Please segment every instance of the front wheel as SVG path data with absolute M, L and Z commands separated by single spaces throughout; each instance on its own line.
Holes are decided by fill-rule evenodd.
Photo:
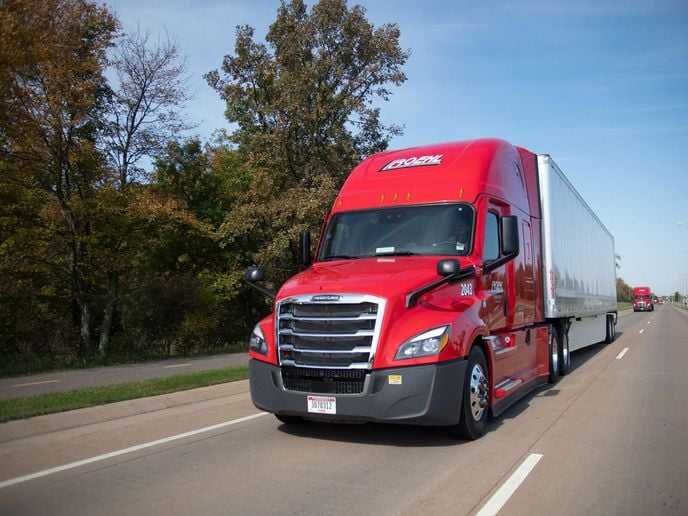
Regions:
M 458 424 L 450 428 L 450 433 L 455 437 L 468 440 L 475 440 L 484 435 L 488 416 L 489 386 L 489 381 L 487 363 L 483 352 L 480 347 L 474 345 L 469 354 L 468 363 L 462 393 L 461 415 Z

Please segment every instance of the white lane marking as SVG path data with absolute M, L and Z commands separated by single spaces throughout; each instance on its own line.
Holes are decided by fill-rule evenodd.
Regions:
M 616 360 L 619 360 L 625 355 L 629 348 L 627 347 L 626 347 L 616 356 Z
M 642 334 L 644 331 L 644 329 L 641 329 L 639 332 L 639 334 Z
M 524 461 L 482 508 L 477 514 L 477 516 L 493 516 L 497 514 L 533 469 L 543 456 L 542 454 L 531 453 Z
M 13 385 L 14 388 L 22 387 L 47 384 L 55 383 L 59 383 L 59 380 L 46 380 L 44 381 L 39 381 L 27 383 L 17 384 Z
M 192 363 L 184 363 L 180 364 L 177 364 L 164 366 L 164 368 L 174 368 L 185 367 L 193 365 Z
M 30 474 L 0 482 L 0 489 L 6 487 L 53 474 L 82 466 L 148 448 L 195 435 L 240 423 L 254 419 L 269 414 L 265 412 L 261 412 L 249 416 L 224 422 L 206 427 L 161 439 L 141 444 L 89 458 Z
M 649 321 L 648 320 L 647 325 L 651 324 L 651 321 Z

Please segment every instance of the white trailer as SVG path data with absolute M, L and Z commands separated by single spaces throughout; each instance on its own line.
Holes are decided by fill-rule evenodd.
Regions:
M 617 310 L 614 238 L 585 202 L 549 155 L 538 155 L 538 173 L 542 214 L 542 244 L 544 303 L 545 318 L 560 325 L 564 334 L 568 333 L 567 347 L 562 358 L 568 364 L 568 352 L 602 341 L 610 342 L 614 339 Z

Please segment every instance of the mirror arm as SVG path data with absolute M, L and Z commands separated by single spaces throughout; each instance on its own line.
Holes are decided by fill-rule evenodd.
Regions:
M 276 298 L 276 292 L 268 289 L 258 284 L 248 280 L 245 280 L 248 285 L 255 290 L 261 293 L 267 297 L 273 300 Z
M 433 290 L 446 283 L 453 283 L 471 277 L 475 274 L 475 269 L 472 265 L 471 267 L 461 270 L 454 274 L 439 279 L 406 295 L 406 308 L 411 308 L 416 305 L 422 295 Z
M 511 254 L 503 256 L 500 258 L 488 263 L 484 264 L 483 269 L 486 272 L 490 272 L 496 268 L 508 262 L 517 257 L 519 253 L 517 252 Z

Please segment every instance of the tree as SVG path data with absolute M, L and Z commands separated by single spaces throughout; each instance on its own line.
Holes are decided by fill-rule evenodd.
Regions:
M 222 222 L 224 215 L 229 209 L 229 193 L 225 191 L 220 167 L 212 166 L 211 161 L 213 150 L 210 155 L 204 151 L 201 141 L 195 137 L 184 142 L 170 141 L 165 156 L 156 160 L 153 178 L 153 182 L 167 193 L 185 201 L 188 209 L 202 221 L 211 224 L 216 228 Z
M 305 228 L 317 228 L 349 171 L 363 156 L 386 148 L 391 137 L 401 132 L 400 127 L 382 125 L 378 103 L 389 99 L 392 87 L 402 84 L 406 78 L 401 69 L 410 54 L 399 47 L 399 28 L 392 23 L 376 28 L 366 20 L 364 7 L 348 8 L 345 0 L 321 0 L 308 12 L 303 0 L 282 1 L 275 21 L 269 29 L 265 44 L 253 41 L 254 30 L 247 26 L 236 28 L 235 54 L 224 57 L 222 71 L 209 72 L 205 78 L 227 103 L 226 118 L 239 126 L 230 137 L 243 159 L 239 175 L 249 178 L 246 189 L 238 193 L 236 205 L 228 215 L 220 231 L 223 245 L 241 244 L 234 266 L 240 269 L 253 262 L 269 265 L 282 280 L 297 270 L 297 234 Z
M 633 294 L 633 288 L 626 283 L 622 278 L 618 277 L 617 276 L 616 283 L 617 301 L 626 302 L 631 302 Z
M 168 141 L 176 137 L 179 133 L 192 127 L 185 119 L 180 109 L 190 97 L 187 93 L 186 65 L 175 42 L 167 36 L 152 43 L 150 33 L 138 31 L 122 35 L 115 50 L 112 64 L 117 78 L 110 105 L 104 149 L 110 165 L 117 173 L 120 188 L 124 188 L 133 179 L 139 179 L 145 171 L 138 165 L 143 158 L 157 158 L 161 156 Z
M 128 267 L 126 252 L 129 248 L 129 231 L 123 231 L 138 219 L 130 217 L 125 203 L 132 201 L 132 195 L 127 190 L 131 181 L 140 179 L 144 172 L 139 164 L 143 158 L 157 158 L 161 156 L 168 141 L 192 126 L 184 119 L 180 109 L 189 98 L 186 87 L 186 67 L 175 42 L 168 37 L 152 42 L 150 33 L 138 30 L 122 36 L 114 52 L 113 66 L 117 79 L 114 89 L 111 93 L 108 116 L 102 147 L 110 168 L 116 172 L 116 184 L 119 192 L 111 192 L 115 206 L 119 205 L 120 209 L 110 211 L 110 220 L 103 220 L 104 225 L 121 230 L 110 233 L 112 237 L 109 242 L 102 242 L 104 252 L 109 251 L 107 274 L 107 293 L 100 333 L 98 351 L 101 356 L 106 356 L 119 295 L 120 276 Z
M 92 292 L 89 274 L 89 250 L 87 244 L 92 228 L 91 212 L 95 188 L 106 179 L 107 173 L 96 145 L 106 102 L 107 84 L 103 73 L 107 63 L 107 50 L 111 45 L 117 26 L 116 20 L 105 7 L 83 0 L 48 0 L 41 2 L 26 0 L 6 0 L 0 4 L 0 138 L 6 164 L 6 180 L 30 191 L 39 189 L 46 197 L 41 213 L 47 224 L 59 224 L 50 235 L 62 244 L 66 252 L 65 262 L 72 299 L 76 308 L 82 353 L 90 353 L 92 324 Z M 57 266 L 60 260 L 52 260 Z

